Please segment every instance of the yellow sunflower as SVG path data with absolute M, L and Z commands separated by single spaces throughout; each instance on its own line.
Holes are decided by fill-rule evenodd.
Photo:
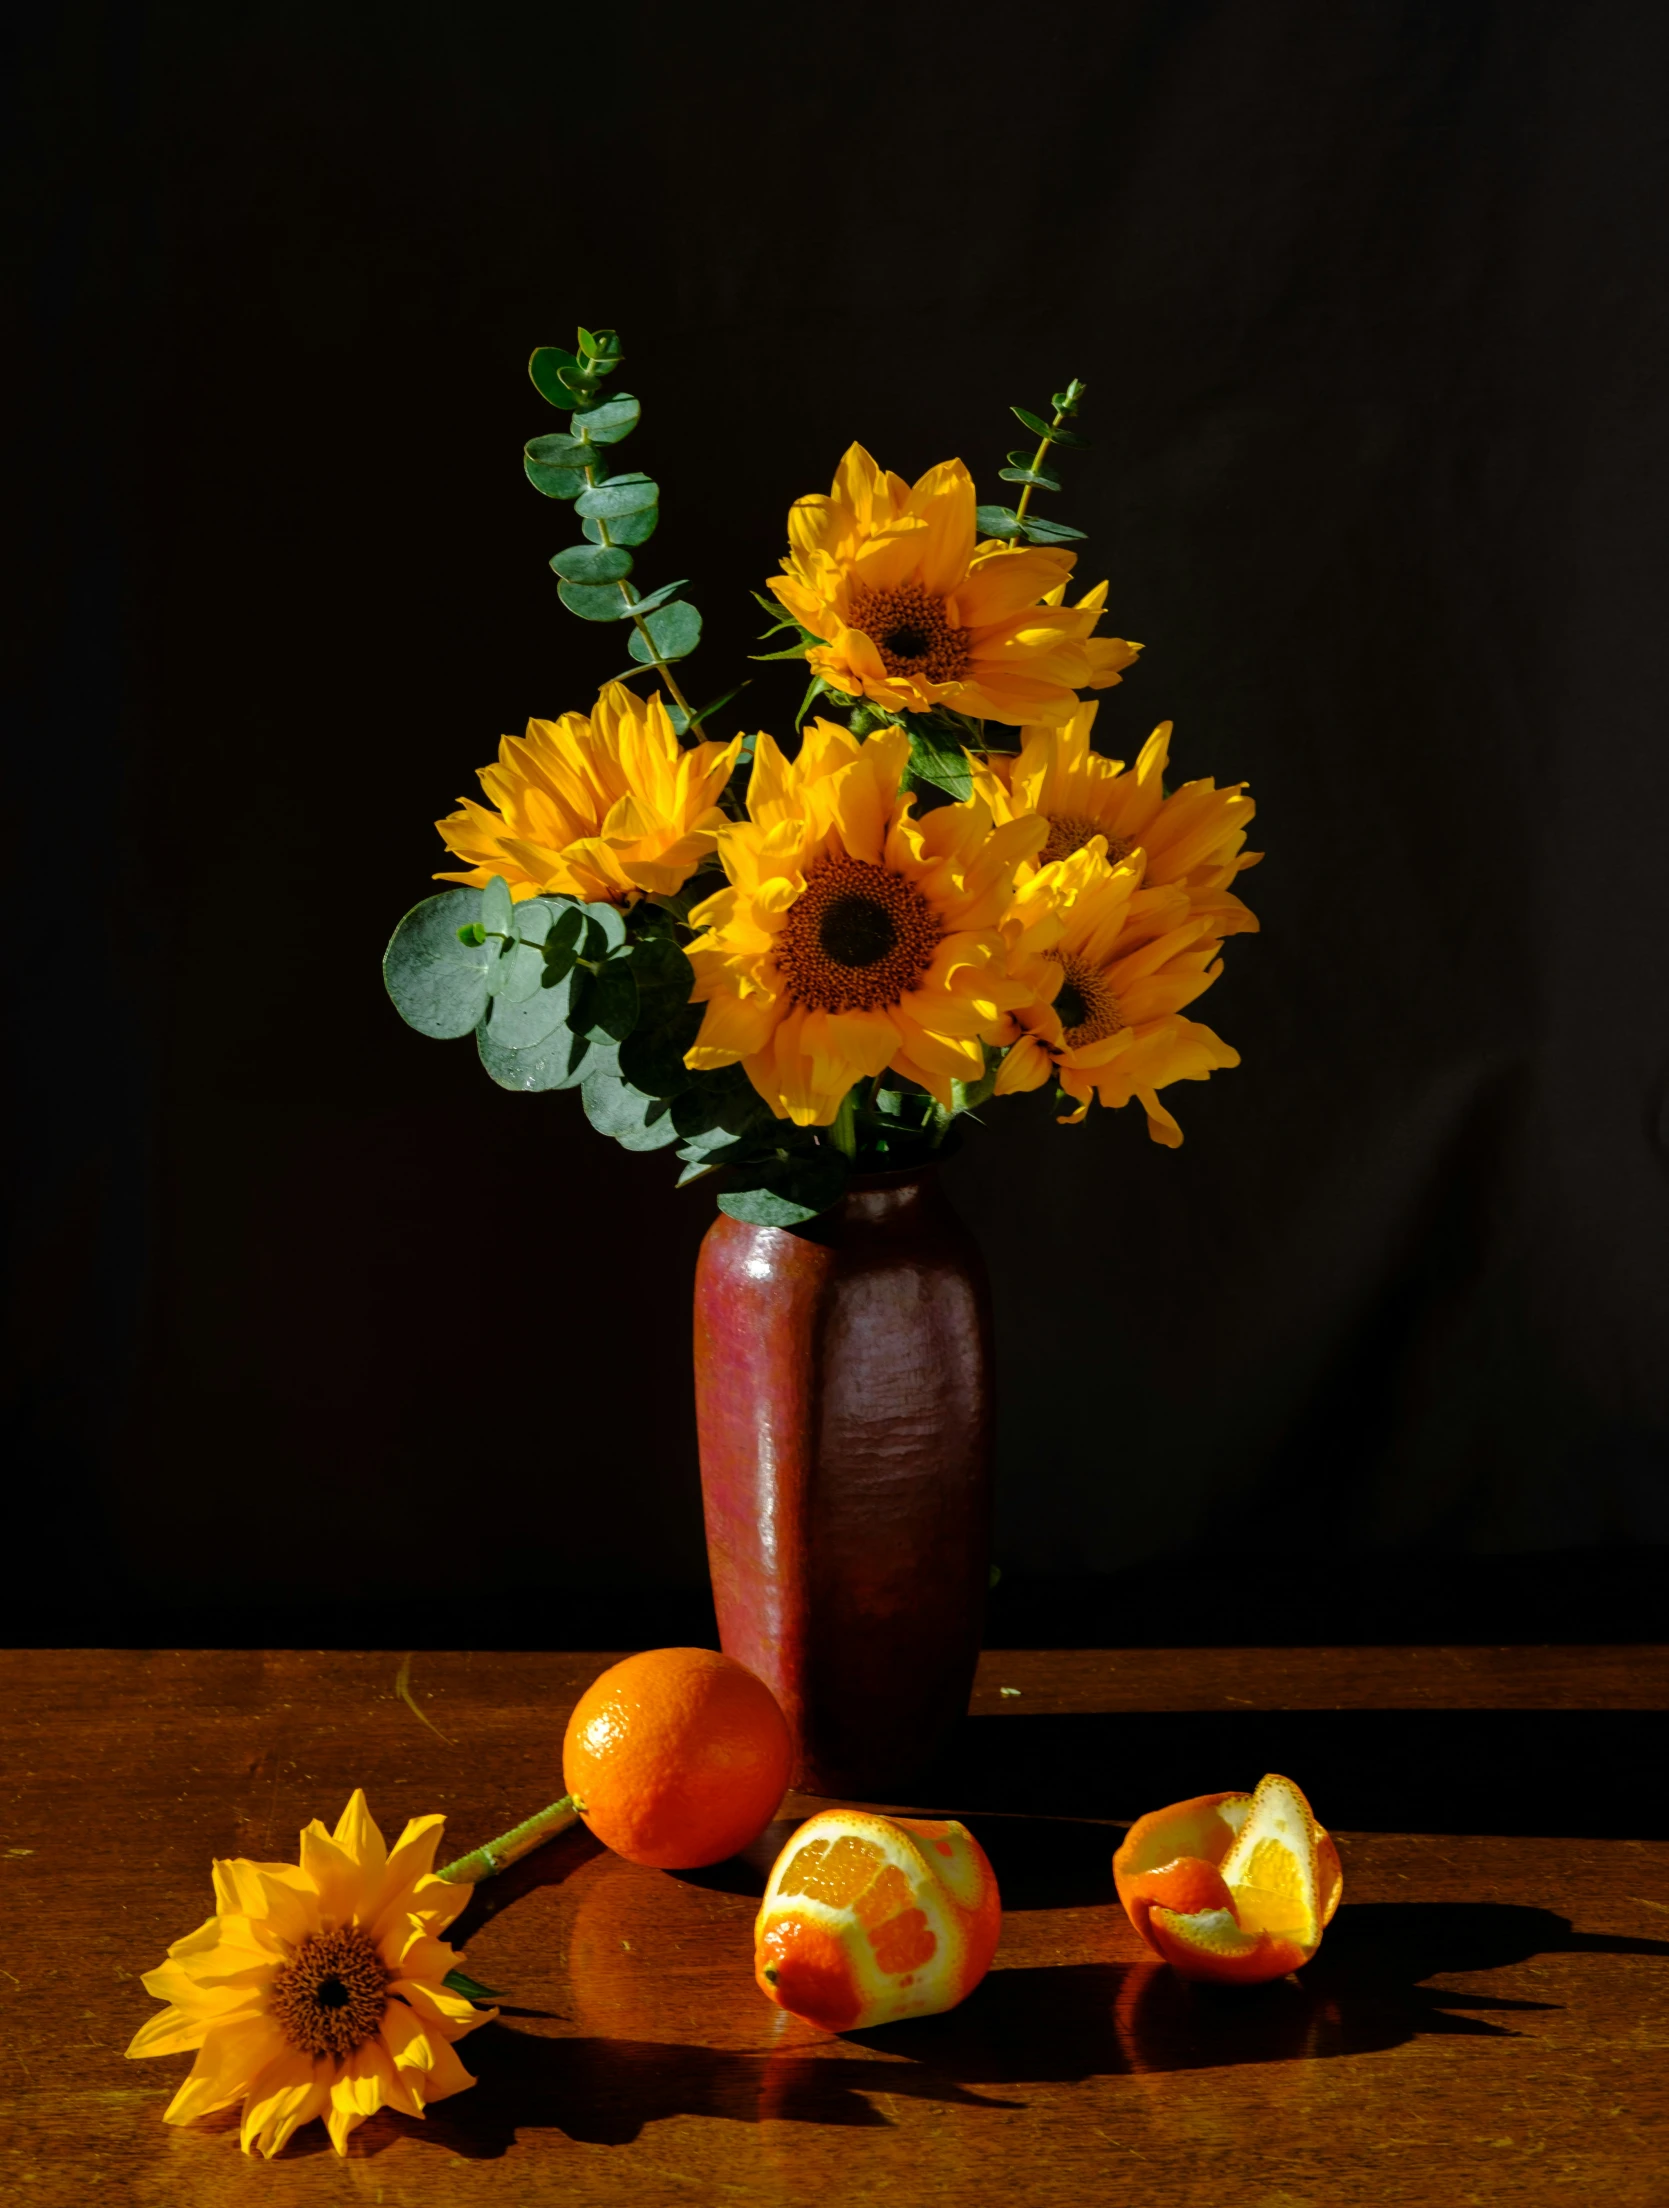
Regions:
M 451 2044 L 495 2016 L 446 1989 L 443 1980 L 462 1958 L 438 1936 L 464 1908 L 474 1889 L 431 1874 L 443 1817 L 413 1818 L 391 1852 L 356 1788 L 332 1836 L 317 1819 L 301 1833 L 299 1866 L 237 1859 L 213 1863 L 216 1915 L 168 1949 L 168 1959 L 141 1979 L 147 1991 L 171 2004 L 141 2027 L 127 2051 L 134 2058 L 196 2050 L 196 2062 L 164 2114 L 177 2125 L 242 2102 L 241 2145 L 271 2158 L 301 2124 L 322 2115 L 338 2154 L 354 2128 L 384 2105 L 412 2116 L 474 2083 Z
M 792 617 L 821 642 L 806 653 L 810 665 L 835 691 L 868 697 L 890 710 L 930 711 L 935 705 L 1007 723 L 1059 723 L 1075 711 L 1077 689 L 1095 682 L 1107 656 L 1090 648 L 1100 605 L 1062 603 L 1075 556 L 1067 551 L 978 541 L 974 484 L 960 460 L 931 468 L 913 487 L 879 468 L 862 446 L 853 445 L 841 461 L 831 495 L 800 498 L 789 516 L 790 554 L 769 586 Z
M 1037 861 L 1041 867 L 1086 847 L 1095 836 L 1105 838 L 1107 860 L 1113 865 L 1139 849 L 1144 855 L 1147 886 L 1174 885 L 1185 890 L 1195 915 L 1209 917 L 1210 931 L 1219 936 L 1258 930 L 1257 918 L 1229 887 L 1237 875 L 1263 856 L 1243 849 L 1255 806 L 1242 785 L 1218 789 L 1210 779 L 1183 784 L 1166 797 L 1163 786 L 1172 724 L 1164 721 L 1148 739 L 1133 770 L 1090 750 L 1090 734 L 1099 706 L 1087 702 L 1063 728 L 1036 727 L 1025 729 L 1017 758 L 994 754 L 975 769 L 975 785 L 1000 819 L 1037 811 L 1049 822 L 1049 834 Z
M 717 803 L 738 755 L 741 739 L 682 748 L 658 692 L 645 701 L 618 682 L 604 687 L 590 716 L 570 712 L 555 722 L 530 720 L 525 738 L 502 738 L 498 764 L 478 770 L 480 782 L 497 811 L 463 798 L 460 811 L 436 824 L 449 849 L 467 864 L 467 871 L 437 873 L 436 879 L 483 887 L 497 874 L 505 879 L 516 902 L 547 892 L 628 906 L 644 893 L 672 895 L 712 851 L 714 832 L 724 817 Z
M 1191 912 L 1174 886 L 1142 892 L 1140 855 L 1110 866 L 1097 838 L 1087 846 L 1040 869 L 1017 893 L 1006 921 L 1013 973 L 1028 999 L 1011 1013 L 1013 1041 L 995 1078 L 997 1095 L 1033 1090 L 1052 1077 L 1076 1104 L 1063 1123 L 1081 1122 L 1094 1098 L 1115 1109 L 1139 1097 L 1153 1139 L 1174 1148 L 1183 1140 L 1176 1120 L 1159 1101 L 1156 1091 L 1180 1079 L 1206 1079 L 1212 1071 L 1239 1064 L 1239 1055 L 1203 1024 L 1181 1017 L 1182 1009 L 1206 990 L 1221 972 L 1220 943 L 1209 917 Z
M 799 757 L 790 763 L 767 735 L 759 737 L 748 802 L 750 821 L 721 828 L 717 848 L 730 883 L 690 915 L 705 932 L 688 949 L 705 1020 L 685 1063 L 697 1071 L 739 1062 L 774 1113 L 803 1125 L 829 1125 L 850 1087 L 889 1068 L 917 1082 L 950 1109 L 952 1080 L 978 1081 L 984 1072 L 982 1038 L 996 1038 L 1006 1009 L 1026 1001 L 1030 985 L 1011 979 L 1001 922 L 1019 859 L 1038 847 L 1047 829 L 1039 819 L 996 825 L 981 798 L 937 808 L 918 821 L 900 785 L 910 753 L 904 732 L 887 728 L 863 742 L 833 723 L 818 720 L 808 728 Z
M 1135 662 L 1144 647 L 1139 643 L 1117 637 L 1098 637 L 1091 635 L 1085 639 L 1085 649 L 1091 665 L 1085 686 L 1100 689 L 1120 683 L 1124 670 Z M 1099 616 L 1104 609 L 1109 588 L 1109 582 L 1104 580 L 1077 600 L 1072 610 Z M 1064 604 L 1067 585 L 1063 582 L 1045 598 L 1045 604 Z

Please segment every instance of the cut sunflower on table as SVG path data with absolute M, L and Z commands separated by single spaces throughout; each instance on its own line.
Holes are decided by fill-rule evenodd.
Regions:
M 525 737 L 503 737 L 497 765 L 479 769 L 479 780 L 497 810 L 461 798 L 460 810 L 435 824 L 450 851 L 468 863 L 465 870 L 438 872 L 434 879 L 484 888 L 496 874 L 505 880 L 514 902 L 549 893 L 630 907 L 644 894 L 673 895 L 712 852 L 714 833 L 725 818 L 719 800 L 740 752 L 742 739 L 683 748 L 659 693 L 642 699 L 618 681 L 604 686 L 590 715 L 571 712 L 554 721 L 530 720 Z
M 953 1081 L 979 1081 L 985 1070 L 983 1039 L 995 1039 L 1007 1008 L 1025 1003 L 1031 986 L 1010 976 L 1001 922 L 1019 860 L 1040 846 L 1047 826 L 1035 817 L 996 825 L 980 797 L 939 807 L 917 821 L 902 785 L 911 752 L 903 731 L 883 728 L 863 741 L 831 722 L 810 725 L 798 757 L 790 762 L 768 735 L 760 735 L 748 798 L 749 820 L 719 830 L 717 851 L 729 884 L 693 910 L 690 923 L 704 931 L 687 947 L 704 1022 L 684 1061 L 696 1071 L 739 1063 L 774 1114 L 800 1125 L 830 1126 L 851 1087 L 890 1069 L 917 1082 L 949 1110 Z
M 1116 639 L 1092 641 L 1106 587 L 1072 608 L 1063 603 L 1076 555 L 1053 547 L 1019 546 L 978 539 L 976 487 L 961 460 L 941 462 L 912 485 L 879 467 L 862 445 L 853 444 L 840 462 L 831 493 L 803 496 L 789 512 L 790 553 L 769 587 L 786 611 L 815 642 L 805 655 L 812 670 L 831 691 L 868 699 L 891 712 L 949 711 L 1010 724 L 1063 722 L 1077 709 L 1077 689 L 1114 679 L 1136 649 Z
M 302 2124 L 322 2116 L 339 2155 L 353 2129 L 383 2106 L 420 2118 L 428 2105 L 473 2085 L 452 2044 L 494 2017 L 446 1984 L 462 1957 L 439 1937 L 467 1904 L 473 1888 L 435 1876 L 432 1863 L 444 1819 L 436 1814 L 410 1820 L 391 1851 L 371 1816 L 362 1790 L 355 1789 L 332 1834 L 316 1819 L 301 1833 L 298 1865 L 235 1859 L 214 1862 L 215 1915 L 169 1948 L 165 1963 L 142 1976 L 145 1989 L 170 2005 L 142 2026 L 126 2052 L 134 2058 L 196 2050 L 196 2062 L 164 2113 L 176 2125 L 242 2103 L 241 2146 L 271 2159 Z

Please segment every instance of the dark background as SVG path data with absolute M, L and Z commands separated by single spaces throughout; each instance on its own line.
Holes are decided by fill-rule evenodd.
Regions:
M 1110 626 L 1149 650 L 1103 707 L 1098 741 L 1125 756 L 1167 715 L 1180 772 L 1251 781 L 1268 861 L 1246 885 L 1262 922 L 1204 1008 L 1245 1066 L 1173 1094 L 1187 1145 L 1153 1147 L 1134 1110 L 1058 1130 L 1043 1111 L 995 1111 L 949 1172 L 996 1282 L 1003 1404 L 996 1638 L 1622 1637 L 1656 1628 L 1669 1526 L 1669 931 L 1664 744 L 1665 22 L 1654 6 L 1187 4 L 594 11 L 258 1 L 37 10 L 18 33 L 21 374 L 10 421 L 26 499 L 16 533 L 15 1062 L 12 1637 L 590 1643 L 701 1633 L 705 1598 L 687 1349 L 690 1274 L 711 1198 L 589 1133 L 574 1097 L 515 1098 L 400 1024 L 380 989 L 381 944 L 444 858 L 432 830 L 507 729 L 587 703 L 619 647 L 563 614 L 546 563 L 567 525 L 521 478 L 521 442 L 558 424 L 524 376 L 531 346 L 618 324 L 666 514 L 643 579 L 689 574 L 708 629 L 691 681 L 708 696 L 738 672 L 793 496 L 823 486 L 854 435 L 906 475 L 960 453 L 992 497 L 1016 402 L 1086 377 L 1092 454 L 1053 510 L 1091 531 L 1083 579 L 1112 578 Z M 800 684 L 760 668 L 745 718 L 784 730 Z

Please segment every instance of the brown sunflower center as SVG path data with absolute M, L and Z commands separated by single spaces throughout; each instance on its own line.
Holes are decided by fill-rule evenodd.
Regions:
M 1094 836 L 1103 835 L 1107 837 L 1107 856 L 1109 864 L 1117 865 L 1136 848 L 1135 840 L 1110 835 L 1103 824 L 1086 815 L 1071 813 L 1046 813 L 1050 833 L 1037 861 L 1042 866 L 1064 858 L 1086 847 Z
M 392 1975 L 367 1931 L 351 1925 L 332 1932 L 307 1935 L 298 1946 L 292 1961 L 276 1975 L 268 1994 L 268 2008 L 290 2046 L 307 2055 L 349 2058 L 377 2034 L 386 2012 Z
M 896 676 L 920 675 L 935 683 L 955 680 L 965 671 L 969 656 L 965 632 L 949 625 L 943 600 L 916 582 L 889 588 L 858 587 L 852 594 L 848 624 L 866 633 L 874 643 L 889 674 Z
M 804 890 L 789 908 L 775 949 L 789 995 L 800 1005 L 832 1012 L 874 1009 L 894 1003 L 921 983 L 944 931 L 929 901 L 915 885 L 890 868 L 829 853 L 809 869 Z
M 1070 1049 L 1083 1048 L 1119 1031 L 1126 1025 L 1115 994 L 1104 973 L 1073 953 L 1053 951 L 1046 954 L 1063 969 L 1063 979 L 1053 1003 L 1064 1033 L 1064 1045 Z

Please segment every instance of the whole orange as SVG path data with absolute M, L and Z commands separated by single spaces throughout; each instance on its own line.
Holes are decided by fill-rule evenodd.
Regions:
M 606 1846 L 632 1861 L 657 1868 L 692 1869 L 724 1860 L 757 1838 L 776 1812 L 789 1781 L 792 1749 L 788 1727 L 771 1692 L 755 1674 L 719 1652 L 696 1648 L 667 1648 L 630 1656 L 603 1673 L 581 1696 L 568 1723 L 563 1750 L 563 1780 L 590 1829 Z

